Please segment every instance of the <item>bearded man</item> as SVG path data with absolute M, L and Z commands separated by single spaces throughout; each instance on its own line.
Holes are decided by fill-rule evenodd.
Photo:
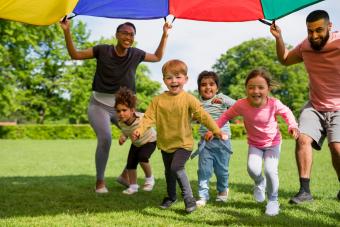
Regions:
M 300 135 L 296 144 L 296 159 L 300 180 L 300 189 L 298 193 L 290 199 L 290 203 L 297 204 L 313 200 L 309 187 L 312 164 L 312 149 L 320 150 L 325 138 L 327 137 L 332 159 L 333 166 L 337 174 L 338 180 L 340 182 L 340 32 L 331 32 L 332 24 L 329 19 L 328 13 L 323 10 L 317 10 L 312 12 L 307 16 L 306 21 L 308 37 L 293 49 L 289 50 L 285 47 L 280 28 L 274 24 L 271 26 L 270 31 L 276 40 L 276 46 L 277 56 L 280 63 L 287 66 L 303 62 L 308 73 L 309 81 L 309 100 L 302 109 L 299 120 L 299 125 Z M 340 200 L 340 190 L 337 195 L 338 200 Z

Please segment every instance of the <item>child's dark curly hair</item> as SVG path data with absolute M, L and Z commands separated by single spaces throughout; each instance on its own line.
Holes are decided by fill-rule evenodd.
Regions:
M 133 92 L 125 87 L 121 87 L 116 94 L 116 98 L 114 107 L 116 108 L 118 104 L 126 105 L 128 107 L 132 109 L 132 108 L 136 108 L 136 105 L 137 99 Z

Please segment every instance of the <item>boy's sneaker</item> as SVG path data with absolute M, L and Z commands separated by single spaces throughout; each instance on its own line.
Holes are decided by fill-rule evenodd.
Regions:
M 264 180 L 259 184 L 254 186 L 254 192 L 253 190 L 254 199 L 258 202 L 263 202 L 265 199 L 265 195 L 266 181 L 264 177 Z
M 227 202 L 228 197 L 229 193 L 229 189 L 228 187 L 225 195 L 217 195 L 216 200 L 216 202 Z
M 266 204 L 266 209 L 265 214 L 270 216 L 274 216 L 279 214 L 279 210 L 280 210 L 278 201 L 268 201 L 267 206 Z
M 299 204 L 305 202 L 309 202 L 313 201 L 313 198 L 311 194 L 312 193 L 308 193 L 302 190 L 300 190 L 295 196 L 290 199 L 289 203 L 292 204 Z
M 186 212 L 190 213 L 194 211 L 195 209 L 196 211 L 197 205 L 196 207 L 196 202 L 195 198 L 191 197 L 191 198 L 184 199 L 185 207 Z
M 205 206 L 207 201 L 203 198 L 200 198 L 200 199 L 196 201 L 196 203 L 197 207 L 201 207 Z
M 105 186 L 100 188 L 95 189 L 95 192 L 99 194 L 103 194 L 108 193 L 108 190 Z
M 116 180 L 116 182 L 126 187 L 127 187 L 131 186 L 129 184 L 129 182 L 128 182 L 121 176 L 119 176 Z
M 138 188 L 139 188 L 138 184 L 131 184 L 130 187 L 122 191 L 123 194 L 130 195 L 134 194 L 138 192 Z
M 160 206 L 160 208 L 165 209 L 166 209 L 172 206 L 177 200 L 172 200 L 168 197 L 165 197 L 162 202 Z

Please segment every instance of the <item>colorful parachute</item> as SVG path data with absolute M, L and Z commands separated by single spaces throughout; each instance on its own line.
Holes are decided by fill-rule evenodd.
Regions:
M 228 22 L 245 21 L 263 19 L 274 20 L 308 6 L 324 0 L 29 0 L 0 0 L 0 18 L 28 23 L 38 25 L 48 25 L 57 22 L 65 15 L 72 12 L 77 15 L 86 15 L 100 17 L 136 19 L 152 19 L 165 17 L 170 14 L 178 18 L 195 20 Z

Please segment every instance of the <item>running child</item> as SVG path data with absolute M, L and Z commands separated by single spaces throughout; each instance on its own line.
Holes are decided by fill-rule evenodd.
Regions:
M 242 116 L 244 120 L 244 124 L 248 135 L 248 173 L 255 183 L 254 192 L 254 197 L 257 202 L 263 202 L 265 199 L 265 191 L 267 191 L 268 200 L 265 213 L 270 216 L 279 214 L 278 190 L 279 186 L 278 167 L 281 145 L 281 136 L 278 125 L 277 119 L 277 115 L 280 115 L 288 125 L 288 132 L 297 140 L 299 133 L 298 126 L 293 114 L 289 108 L 283 104 L 278 99 L 268 96 L 270 91 L 273 86 L 273 82 L 269 73 L 263 69 L 254 69 L 247 77 L 245 83 L 247 97 L 239 100 L 217 120 L 217 124 L 221 127 L 229 120 L 237 116 Z M 262 160 L 264 160 L 264 171 L 265 177 L 262 176 Z M 210 131 L 206 135 L 206 139 L 210 139 L 212 136 Z
M 128 156 L 126 168 L 128 173 L 129 183 L 129 187 L 123 191 L 124 194 L 131 195 L 138 192 L 139 186 L 137 183 L 137 171 L 136 171 L 138 163 L 140 164 L 145 174 L 145 182 L 142 189 L 145 191 L 150 191 L 153 189 L 155 182 L 154 178 L 149 161 L 150 157 L 154 151 L 156 147 L 156 133 L 153 128 L 149 128 L 142 136 L 137 139 L 132 139 L 132 132 L 138 127 L 139 123 L 143 117 L 143 113 L 136 112 L 136 102 L 137 98 L 132 92 L 126 88 L 120 88 L 118 92 L 116 93 L 115 108 L 119 119 L 118 124 L 122 132 L 122 134 L 119 139 L 119 144 L 122 145 L 129 137 L 131 140 L 131 144 Z
M 160 207 L 164 209 L 168 208 L 177 200 L 176 189 L 176 181 L 178 181 L 184 200 L 185 206 L 185 210 L 189 213 L 196 209 L 196 202 L 194 198 L 189 180 L 185 170 L 185 164 L 189 158 L 194 145 L 191 123 L 192 116 L 210 129 L 217 136 L 222 137 L 222 132 L 211 117 L 201 106 L 200 102 L 193 96 L 182 89 L 188 79 L 187 72 L 187 67 L 185 63 L 179 60 L 170 60 L 162 66 L 163 80 L 169 90 L 153 98 L 145 113 L 144 117 L 140 123 L 139 127 L 135 130 L 134 135 L 137 138 L 143 135 L 151 126 L 155 125 L 157 132 L 157 146 L 161 150 L 165 171 L 165 175 L 167 187 L 167 196 L 163 200 Z
M 229 187 L 228 189 L 229 167 L 229 161 L 232 153 L 230 140 L 221 140 L 218 138 L 214 138 L 209 142 L 204 141 L 204 136 L 207 131 L 205 126 L 201 125 L 199 132 L 201 136 L 201 140 L 198 145 L 199 149 L 198 174 L 198 193 L 200 199 L 196 202 L 197 206 L 205 206 L 207 201 L 209 200 L 209 182 L 214 171 L 217 181 L 217 188 L 218 194 L 215 201 L 222 202 L 226 202 L 228 197 Z M 219 87 L 219 77 L 215 72 L 209 71 L 204 71 L 199 74 L 197 81 L 201 104 L 202 104 L 204 109 L 216 120 L 220 117 L 223 112 L 232 106 L 235 102 L 235 100 L 221 93 L 218 93 Z M 231 133 L 228 121 L 222 128 L 222 131 L 230 137 Z

